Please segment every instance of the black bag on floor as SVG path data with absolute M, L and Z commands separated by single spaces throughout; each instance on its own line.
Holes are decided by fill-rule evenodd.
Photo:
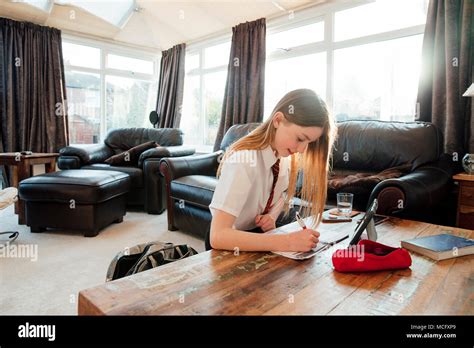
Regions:
M 173 243 L 155 242 L 150 242 L 148 243 L 140 244 L 124 250 L 117 254 L 110 264 L 107 272 L 106 281 L 110 281 L 134 274 L 169 263 L 180 260 L 193 255 L 197 254 L 197 251 L 187 245 L 174 245 Z

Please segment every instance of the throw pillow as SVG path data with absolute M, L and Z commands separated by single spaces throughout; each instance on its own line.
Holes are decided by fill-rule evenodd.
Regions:
M 377 174 L 367 173 L 361 173 L 344 176 L 342 175 L 334 175 L 329 178 L 328 183 L 328 198 L 332 200 L 336 199 L 336 193 L 341 192 L 349 192 L 354 194 L 354 207 L 358 207 L 355 209 L 363 209 L 367 203 L 373 190 L 377 184 L 385 180 L 393 178 L 397 178 L 409 173 L 412 167 L 412 164 L 407 164 L 396 167 L 389 168 Z
M 127 166 L 138 167 L 138 162 L 139 156 L 145 151 L 152 148 L 160 146 L 155 141 L 151 141 L 136 146 L 128 150 L 116 155 L 112 156 L 104 161 L 107 163 L 114 166 Z

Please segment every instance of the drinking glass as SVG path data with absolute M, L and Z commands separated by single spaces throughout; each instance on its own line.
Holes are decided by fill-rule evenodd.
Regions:
M 339 214 L 345 216 L 350 216 L 352 212 L 353 200 L 353 196 L 355 196 L 351 193 L 337 193 L 337 209 Z

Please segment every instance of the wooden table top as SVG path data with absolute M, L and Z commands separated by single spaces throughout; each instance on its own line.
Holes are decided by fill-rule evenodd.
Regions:
M 22 158 L 35 158 L 54 157 L 58 157 L 59 155 L 59 153 L 34 153 L 31 155 L 21 155 Z M 0 153 L 0 158 L 6 158 L 8 159 L 17 157 L 20 152 L 10 152 L 8 153 Z
M 412 265 L 409 269 L 363 273 L 339 273 L 333 270 L 331 256 L 334 251 L 347 246 L 348 239 L 308 260 L 298 261 L 265 252 L 241 252 L 238 256 L 229 251 L 211 250 L 183 260 L 81 291 L 79 295 L 78 311 L 80 315 L 279 315 L 299 315 L 366 314 L 373 315 L 412 314 L 474 315 L 474 255 L 466 256 L 437 262 L 412 252 Z M 399 246 L 402 239 L 445 233 L 449 233 L 473 239 L 474 231 L 457 228 L 440 226 L 419 222 L 392 218 L 377 226 L 379 242 L 393 246 Z M 322 224 L 318 229 L 322 235 L 339 232 L 343 229 L 353 231 L 357 217 L 350 223 Z
M 453 178 L 454 180 L 469 181 L 474 181 L 474 174 L 469 174 L 464 172 L 454 175 Z

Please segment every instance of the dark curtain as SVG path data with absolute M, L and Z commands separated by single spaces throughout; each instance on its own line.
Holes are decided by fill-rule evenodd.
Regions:
M 462 96 L 472 82 L 473 49 L 472 45 L 474 36 L 472 20 L 473 0 L 462 1 L 458 0 L 430 0 L 423 42 L 422 61 L 422 70 L 419 83 L 418 97 L 419 107 L 419 114 L 417 120 L 435 123 L 442 131 L 444 136 L 444 151 L 450 154 L 458 153 L 460 160 L 465 152 L 474 152 L 473 125 L 474 119 L 472 113 L 472 98 Z
M 221 118 L 214 147 L 214 151 L 218 150 L 223 137 L 227 130 L 232 126 L 236 124 L 242 124 L 263 121 L 264 98 L 265 63 L 266 53 L 266 22 L 264 18 L 255 21 L 243 23 L 233 27 L 233 32 L 231 50 L 229 59 L 227 79 L 226 84 Z
M 66 99 L 66 92 L 60 30 L 24 22 L 20 22 L 0 17 L 0 152 L 14 152 L 26 150 L 37 152 L 58 152 L 60 148 L 68 145 L 68 129 Z M 8 178 L 3 167 L 2 174 L 6 187 L 8 184 Z
M 178 128 L 180 124 L 183 96 L 184 85 L 185 53 L 186 44 L 180 44 L 162 52 L 162 56 L 161 60 L 157 104 L 156 110 L 160 118 L 159 125 L 160 128 Z

